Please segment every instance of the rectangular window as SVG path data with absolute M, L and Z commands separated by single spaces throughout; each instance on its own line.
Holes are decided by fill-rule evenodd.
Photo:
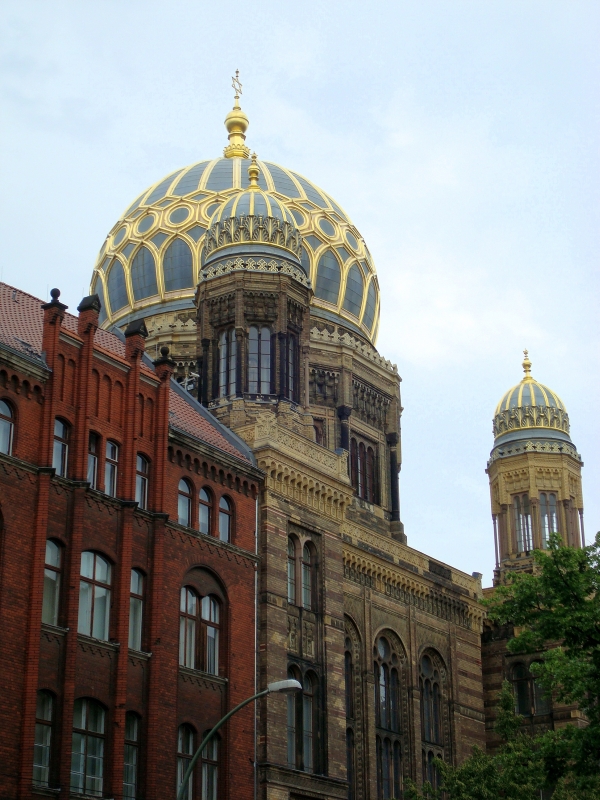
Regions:
M 71 791 L 81 794 L 102 797 L 103 791 L 104 749 L 105 711 L 96 701 L 87 699 L 77 699 L 74 708 L 71 771 Z
M 95 433 L 90 433 L 89 437 L 88 454 L 87 481 L 90 484 L 91 488 L 97 488 L 97 474 L 98 458 L 99 438 Z
M 69 429 L 67 424 L 56 418 L 54 428 L 53 458 L 52 465 L 58 475 L 65 478 L 67 474 L 68 452 L 68 437 Z
M 134 569 L 131 571 L 130 598 L 129 635 L 129 648 L 141 651 L 142 647 L 142 626 L 143 604 L 143 574 L 138 570 Z
M 49 783 L 52 726 L 53 708 L 53 697 L 49 692 L 39 691 L 37 697 L 33 768 L 33 783 L 38 786 L 48 787 Z
M 104 558 L 90 551 L 83 551 L 81 558 L 81 574 L 79 598 L 78 623 L 78 632 L 99 639 L 107 641 L 109 637 L 109 622 L 111 593 L 110 589 L 111 573 L 111 566 Z
M 119 454 L 119 447 L 113 442 L 107 441 L 106 446 L 105 475 L 105 493 L 112 497 L 117 497 L 118 458 Z
M 46 545 L 43 598 L 42 615 L 42 622 L 56 626 L 58 621 L 60 586 L 61 549 L 56 543 L 51 540 L 47 540 Z
M 136 464 L 136 492 L 135 499 L 141 509 L 147 509 L 148 505 L 148 482 L 149 462 L 142 456 L 138 454 Z
M 137 796 L 138 766 L 138 755 L 139 719 L 136 713 L 131 712 L 126 713 L 125 734 L 124 761 L 123 794 L 124 800 L 134 800 Z
M 202 751 L 202 800 L 217 800 L 217 778 L 218 741 L 213 737 Z

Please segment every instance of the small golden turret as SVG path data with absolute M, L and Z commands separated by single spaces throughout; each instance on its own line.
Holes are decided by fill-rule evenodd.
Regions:
M 250 150 L 245 144 L 245 133 L 249 124 L 248 118 L 239 105 L 239 98 L 242 93 L 242 85 L 239 79 L 239 70 L 236 70 L 235 77 L 232 78 L 232 86 L 235 90 L 234 103 L 234 107 L 228 114 L 225 119 L 225 125 L 228 132 L 229 145 L 223 150 L 225 158 L 233 158 L 235 157 L 246 158 L 250 157 Z
M 248 168 L 249 184 L 249 189 L 259 190 L 260 188 L 258 180 L 260 173 L 260 169 L 257 163 L 257 157 L 256 153 L 252 153 L 251 163 Z

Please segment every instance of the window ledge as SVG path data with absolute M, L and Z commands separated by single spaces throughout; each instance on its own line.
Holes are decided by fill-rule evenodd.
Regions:
M 51 625 L 51 624 L 42 622 L 42 629 L 60 636 L 64 636 L 68 633 L 70 629 L 65 627 Z
M 135 648 L 128 648 L 129 655 L 145 660 L 149 660 L 152 656 L 152 653 L 134 649 Z
M 32 787 L 32 792 L 39 795 L 53 797 L 57 796 L 61 792 L 61 788 L 54 788 L 33 784 Z
M 101 640 L 84 634 L 78 633 L 78 641 L 85 644 L 91 645 L 95 645 L 115 652 L 120 649 L 120 643 L 116 642 L 110 642 L 105 640 Z M 83 797 L 88 795 L 76 795 Z
M 228 682 L 228 678 L 221 677 L 198 669 L 194 669 L 180 665 L 179 666 L 179 673 L 191 676 L 225 686 Z

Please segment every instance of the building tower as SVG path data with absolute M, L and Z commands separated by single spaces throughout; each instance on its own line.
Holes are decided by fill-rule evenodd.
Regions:
M 489 477 L 495 542 L 496 564 L 494 583 L 501 583 L 508 570 L 531 570 L 533 550 L 546 548 L 551 532 L 558 532 L 566 546 L 584 546 L 583 505 L 581 478 L 582 459 L 570 437 L 569 418 L 564 404 L 557 394 L 534 379 L 531 374 L 531 362 L 525 349 L 523 363 L 524 375 L 521 382 L 506 392 L 496 407 L 493 424 L 494 444 L 486 470 Z

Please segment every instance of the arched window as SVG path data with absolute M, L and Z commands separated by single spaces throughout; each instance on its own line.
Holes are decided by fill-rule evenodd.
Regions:
M 143 456 L 138 453 L 136 460 L 136 492 L 135 499 L 140 509 L 148 509 L 148 495 L 149 473 L 149 461 Z
M 356 439 L 352 437 L 350 448 L 350 456 L 351 478 L 352 486 L 358 494 L 358 445 Z
M 376 502 L 375 497 L 375 459 L 373 447 L 368 447 L 366 455 L 366 467 L 365 490 L 365 499 L 372 503 Z
M 5 400 L 0 400 L 0 453 L 11 455 L 12 447 L 14 424 L 14 415 L 11 407 Z
M 314 595 L 313 556 L 311 552 L 311 547 L 305 543 L 302 553 L 302 604 L 304 609 L 310 610 L 314 610 Z
M 252 326 L 249 331 L 248 344 L 248 391 L 252 394 L 271 394 L 271 332 L 269 328 Z
M 202 488 L 199 493 L 199 531 L 204 534 L 209 535 L 211 532 L 211 516 L 212 502 L 211 497 L 206 489 Z
M 153 255 L 147 247 L 142 246 L 137 252 L 133 259 L 130 271 L 134 300 L 138 301 L 154 295 L 158 294 L 155 261 Z
M 376 748 L 378 799 L 383 800 L 399 797 L 403 781 L 402 742 L 403 729 L 401 703 L 400 672 L 404 662 L 403 654 L 399 650 L 399 645 L 393 642 L 391 635 L 380 635 L 377 640 L 374 649 L 375 701 L 377 737 Z
M 69 437 L 70 429 L 67 423 L 57 418 L 54 425 L 53 461 L 52 465 L 58 475 L 65 478 L 67 474 Z
M 81 555 L 81 573 L 79 601 L 78 632 L 98 639 L 108 641 L 109 635 L 109 622 L 111 590 L 111 566 L 107 560 L 98 554 L 91 551 L 84 551 Z
M 301 711 L 299 714 L 299 699 L 297 696 L 300 692 L 289 692 L 287 695 L 287 756 L 288 766 L 295 768 L 299 765 L 298 733 L 299 731 L 299 718 L 301 718 Z M 301 677 L 297 667 L 289 667 L 287 675 L 288 679 L 293 679 L 301 682 Z
M 62 563 L 62 550 L 61 546 L 52 540 L 48 539 L 46 545 L 43 598 L 42 615 L 42 622 L 56 626 L 58 622 L 60 591 L 60 583 Z
M 194 669 L 196 668 L 196 657 L 197 643 L 196 634 L 198 622 L 199 603 L 199 599 L 195 591 L 189 587 L 182 587 L 180 595 L 180 634 L 179 661 L 180 665 Z
M 362 305 L 364 286 L 363 276 L 359 266 L 357 264 L 353 264 L 350 269 L 347 276 L 345 293 L 344 297 L 343 308 L 355 316 L 359 318 Z
M 119 452 L 119 448 L 117 444 L 111 441 L 106 441 L 106 448 L 105 471 L 105 493 L 112 497 L 117 497 L 117 492 L 118 464 Z
M 93 489 L 97 489 L 98 463 L 98 456 L 100 444 L 100 438 L 96 433 L 90 432 L 89 436 L 88 447 L 87 481 Z
M 315 680 L 311 674 L 307 673 L 304 677 L 302 685 L 302 745 L 303 765 L 304 771 L 312 773 L 315 769 L 315 713 L 316 709 L 315 698 Z
M 219 397 L 231 396 L 236 394 L 237 356 L 237 343 L 235 334 L 235 330 L 232 328 L 220 334 L 218 347 L 219 363 Z
M 221 497 L 219 503 L 219 540 L 226 542 L 231 542 L 232 524 L 232 519 L 233 513 L 231 501 L 225 497 Z
M 52 746 L 52 740 L 54 709 L 54 696 L 48 691 L 42 690 L 37 693 L 36 715 L 33 764 L 33 782 L 35 786 L 48 787 L 50 782 L 50 770 Z
M 203 631 L 204 653 L 204 670 L 208 673 L 218 676 L 219 670 L 219 627 L 220 609 L 219 602 L 213 595 L 209 595 L 202 598 L 201 607 L 201 614 Z
M 358 496 L 364 499 L 365 497 L 366 473 L 366 456 L 365 445 L 361 442 L 358 448 L 358 464 L 357 475 L 358 483 L 357 490 Z
M 294 402 L 298 402 L 298 393 L 297 389 L 298 375 L 298 347 L 297 338 L 294 334 L 289 333 L 287 339 L 287 363 L 286 367 L 287 383 L 287 396 L 290 401 Z
M 287 593 L 288 603 L 292 605 L 296 605 L 296 551 L 294 537 L 288 536 L 287 559 Z
M 202 766 L 202 800 L 217 800 L 218 788 L 218 764 L 219 742 L 216 736 L 213 736 L 203 750 L 201 754 Z
M 135 712 L 126 712 L 125 723 L 124 766 L 123 781 L 123 800 L 136 800 L 138 793 L 138 786 L 139 750 L 140 718 Z
M 513 514 L 516 536 L 517 552 L 530 552 L 532 549 L 531 526 L 531 514 L 529 497 L 526 493 L 522 495 L 515 495 L 513 499 Z
M 346 637 L 345 642 L 344 672 L 345 682 L 345 695 L 346 719 L 354 719 L 354 677 L 352 651 L 352 643 L 349 637 Z
M 74 708 L 70 788 L 72 792 L 99 797 L 103 797 L 104 756 L 105 746 L 105 710 L 96 700 L 81 698 L 75 701 Z
M 558 531 L 557 498 L 556 493 L 548 493 L 542 492 L 540 495 L 540 513 L 541 531 L 542 547 L 547 549 L 549 541 L 550 534 Z
M 442 678 L 442 666 L 440 658 L 434 653 L 426 653 L 421 657 L 420 666 L 420 695 L 423 781 L 429 781 L 435 789 L 438 785 L 438 774 L 435 765 L 435 759 L 440 757 L 443 761 L 445 756 L 444 727 L 444 706 Z
M 194 730 L 188 725 L 184 724 L 179 727 L 178 732 L 177 761 L 177 791 L 178 793 L 183 783 L 183 779 L 195 750 L 194 743 Z M 183 795 L 184 800 L 193 800 L 193 775 L 190 775 L 186 789 Z
M 189 527 L 192 525 L 192 504 L 193 490 L 189 483 L 184 479 L 179 480 L 178 493 L 178 520 L 179 524 Z
M 191 250 L 188 245 L 183 239 L 176 237 L 166 249 L 163 259 L 163 270 L 165 291 L 170 291 L 188 288 L 192 287 L 194 283 L 193 278 L 193 263 Z
M 142 648 L 143 599 L 144 579 L 142 571 L 135 569 L 131 569 L 130 594 L 129 635 L 129 648 L 139 651 L 143 650 Z

